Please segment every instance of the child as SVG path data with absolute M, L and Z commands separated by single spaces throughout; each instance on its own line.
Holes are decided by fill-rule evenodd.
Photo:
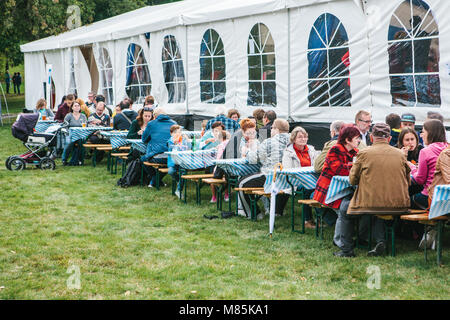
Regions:
M 168 142 L 168 151 L 182 151 L 189 150 L 190 141 L 187 137 L 181 134 L 181 127 L 178 125 L 172 125 L 170 128 L 171 137 Z M 180 199 L 181 197 L 182 183 L 179 179 L 179 175 L 177 173 L 179 169 L 179 166 L 175 164 L 169 154 L 167 164 L 169 170 L 168 172 L 173 178 L 177 183 L 177 188 L 175 193 Z
M 225 131 L 225 127 L 223 123 L 221 121 L 217 121 L 211 126 L 211 130 L 207 131 L 200 140 L 200 144 L 199 145 L 201 150 L 205 150 L 213 148 L 216 148 L 219 144 L 221 140 L 220 136 L 221 136 L 222 132 Z
M 216 136 L 218 144 L 216 148 L 217 150 L 216 158 L 217 160 L 221 159 L 225 149 L 228 143 L 230 138 L 230 134 L 227 131 L 223 130 Z M 223 177 L 223 173 L 220 173 L 221 170 L 216 167 L 218 166 L 215 166 L 213 170 L 214 175 L 214 179 L 215 178 L 221 179 Z M 211 186 L 212 198 L 210 202 L 213 203 L 217 202 L 216 194 L 216 190 L 214 186 L 212 184 Z M 227 186 L 225 184 L 225 188 L 224 201 L 227 202 L 229 201 L 229 197 L 228 190 Z

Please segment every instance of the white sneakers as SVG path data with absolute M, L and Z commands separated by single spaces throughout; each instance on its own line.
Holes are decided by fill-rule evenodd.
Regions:
M 175 192 L 175 194 L 180 200 L 182 196 L 180 190 L 177 189 Z

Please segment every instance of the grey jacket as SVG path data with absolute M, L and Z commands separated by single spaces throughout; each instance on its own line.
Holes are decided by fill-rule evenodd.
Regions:
M 255 163 L 258 161 L 262 164 L 261 172 L 264 174 L 268 174 L 274 170 L 274 166 L 278 163 L 282 163 L 283 153 L 290 141 L 290 135 L 287 133 L 280 133 L 269 139 L 264 140 L 258 147 L 257 152 L 249 151 L 247 157 L 250 163 Z
M 299 160 L 295 151 L 293 147 L 293 144 L 289 144 L 285 150 L 284 153 L 282 160 L 283 168 L 287 169 L 290 168 L 297 168 L 301 167 L 300 160 Z M 307 145 L 308 147 L 308 153 L 311 160 L 311 166 L 313 166 L 318 153 L 312 145 Z

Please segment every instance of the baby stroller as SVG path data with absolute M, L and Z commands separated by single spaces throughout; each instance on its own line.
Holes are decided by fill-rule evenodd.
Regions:
M 23 142 L 28 151 L 20 155 L 16 155 L 8 157 L 5 164 L 8 170 L 19 171 L 25 169 L 27 165 L 33 165 L 43 170 L 55 170 L 55 164 L 57 139 L 58 133 L 67 126 L 62 126 L 52 133 L 41 133 L 33 132 L 39 118 L 39 114 L 35 113 L 32 114 L 21 114 L 16 122 L 12 126 L 12 135 Z

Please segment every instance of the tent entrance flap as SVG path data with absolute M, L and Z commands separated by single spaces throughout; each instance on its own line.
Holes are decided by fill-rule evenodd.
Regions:
M 98 91 L 99 78 L 99 74 L 97 64 L 94 55 L 92 45 L 89 45 L 85 46 L 79 47 L 87 64 L 91 79 L 91 91 L 96 92 Z

